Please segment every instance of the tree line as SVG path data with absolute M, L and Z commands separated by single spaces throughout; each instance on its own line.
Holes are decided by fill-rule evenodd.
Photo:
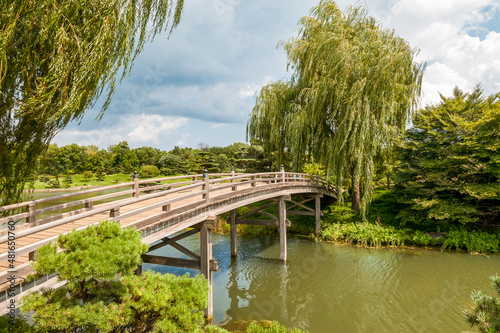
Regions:
M 106 149 L 101 149 L 96 146 L 80 146 L 75 143 L 59 147 L 57 144 L 50 144 L 46 153 L 39 157 L 34 176 L 39 178 L 48 175 L 56 176 L 68 174 L 101 173 L 110 174 L 131 173 L 137 170 L 149 170 L 151 176 L 202 173 L 206 170 L 210 173 L 217 173 L 230 172 L 232 168 L 243 171 L 254 172 L 270 170 L 270 160 L 263 157 L 263 147 L 254 141 L 250 144 L 244 143 L 234 143 L 225 147 L 210 147 L 206 144 L 200 143 L 197 148 L 182 148 L 175 146 L 170 152 L 150 147 L 130 148 L 126 140 L 117 144 L 111 145 Z

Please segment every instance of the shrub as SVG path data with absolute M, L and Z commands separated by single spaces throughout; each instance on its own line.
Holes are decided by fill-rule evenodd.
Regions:
M 138 172 L 140 178 L 151 178 L 156 177 L 160 175 L 160 171 L 156 166 L 152 165 L 145 165 L 141 167 Z
M 141 259 L 141 254 L 147 252 L 148 246 L 142 243 L 140 233 L 133 228 L 121 228 L 119 223 L 106 221 L 98 225 L 59 236 L 56 244 L 47 244 L 38 249 L 33 267 L 36 273 L 28 278 L 34 279 L 55 272 L 60 280 L 66 280 L 67 284 L 57 289 L 46 289 L 26 295 L 23 299 L 21 310 L 25 312 L 33 311 L 32 320 L 38 331 L 46 332 L 194 332 L 200 328 L 204 322 L 202 310 L 207 305 L 208 284 L 202 276 L 191 278 L 187 275 L 182 277 L 166 274 L 147 272 L 140 276 L 135 276 L 134 272 Z
M 306 332 L 297 328 L 289 329 L 288 329 L 284 326 L 279 324 L 277 321 L 274 321 L 270 323 L 264 322 L 260 323 L 254 322 L 250 323 L 250 324 L 247 329 L 247 333 L 297 333 Z

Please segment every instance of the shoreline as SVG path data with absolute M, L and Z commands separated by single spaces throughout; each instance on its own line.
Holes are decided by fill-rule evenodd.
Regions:
M 92 185 L 87 185 L 85 186 L 81 186 L 66 188 L 55 188 L 39 189 L 25 190 L 22 192 L 27 193 L 35 193 L 54 192 L 60 192 L 75 191 L 87 189 L 92 188 L 98 187 L 100 186 Z

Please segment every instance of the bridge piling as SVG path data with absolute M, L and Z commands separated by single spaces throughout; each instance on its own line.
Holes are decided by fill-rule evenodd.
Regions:
M 230 246 L 231 256 L 236 257 L 237 255 L 237 235 L 236 214 L 236 209 L 235 211 L 234 209 L 230 211 Z
M 213 316 L 213 273 L 211 268 L 212 254 L 212 229 L 214 228 L 217 217 L 208 218 L 203 225 L 200 230 L 200 263 L 201 273 L 205 276 L 208 281 L 209 288 L 208 295 L 208 301 L 207 308 L 205 308 L 204 313 L 205 317 L 209 318 Z
M 316 195 L 315 198 L 315 213 L 316 225 L 316 229 L 315 231 L 316 235 L 319 235 L 321 230 L 321 223 L 320 225 L 321 219 L 321 210 L 320 201 L 321 195 Z
M 286 200 L 285 196 L 284 196 L 280 198 L 278 205 L 279 230 L 280 253 L 280 260 L 285 261 L 287 260 L 287 246 L 286 223 Z

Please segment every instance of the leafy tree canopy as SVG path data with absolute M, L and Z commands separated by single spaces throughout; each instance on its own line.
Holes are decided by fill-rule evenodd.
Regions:
M 478 86 L 472 93 L 464 93 L 456 87 L 451 98 L 442 97 L 441 104 L 427 107 L 415 115 L 412 128 L 408 132 L 400 147 L 400 165 L 397 177 L 400 201 L 407 206 L 399 214 L 402 224 L 411 223 L 423 225 L 431 225 L 435 224 L 447 226 L 453 225 L 480 224 L 484 227 L 493 226 L 498 223 L 500 214 L 500 95 L 483 96 L 482 89 Z
M 76 0 L 72 1 L 50 0 L 30 0 L 8 1 L 2 0 L 0 4 L 0 144 L 0 196 L 3 204 L 17 201 L 38 157 L 45 149 L 55 134 L 69 122 L 82 117 L 86 109 L 94 105 L 103 92 L 107 90 L 107 96 L 100 115 L 106 110 L 115 91 L 117 78 L 122 78 L 131 71 L 134 59 L 141 51 L 146 42 L 165 29 L 171 30 L 178 25 L 184 0 L 142 0 L 132 1 L 110 0 Z
M 338 189 L 343 187 L 346 176 L 351 178 L 353 186 L 353 209 L 364 212 L 371 196 L 374 170 L 374 156 L 383 147 L 390 147 L 393 141 L 404 129 L 410 114 L 415 107 L 420 93 L 421 80 L 424 66 L 413 62 L 418 50 L 411 48 L 407 41 L 397 36 L 393 30 L 384 29 L 360 7 L 351 7 L 344 14 L 332 0 L 322 0 L 311 12 L 311 16 L 305 16 L 300 21 L 299 36 L 282 43 L 288 56 L 288 65 L 294 71 L 290 82 L 278 81 L 263 87 L 249 120 L 247 130 L 250 138 L 261 139 L 267 153 L 277 152 L 277 159 L 283 161 L 286 153 L 290 152 L 295 170 L 299 170 L 304 162 L 312 159 L 326 166 L 328 175 L 333 176 Z M 363 186 L 363 199 L 360 206 L 359 195 L 361 182 Z

